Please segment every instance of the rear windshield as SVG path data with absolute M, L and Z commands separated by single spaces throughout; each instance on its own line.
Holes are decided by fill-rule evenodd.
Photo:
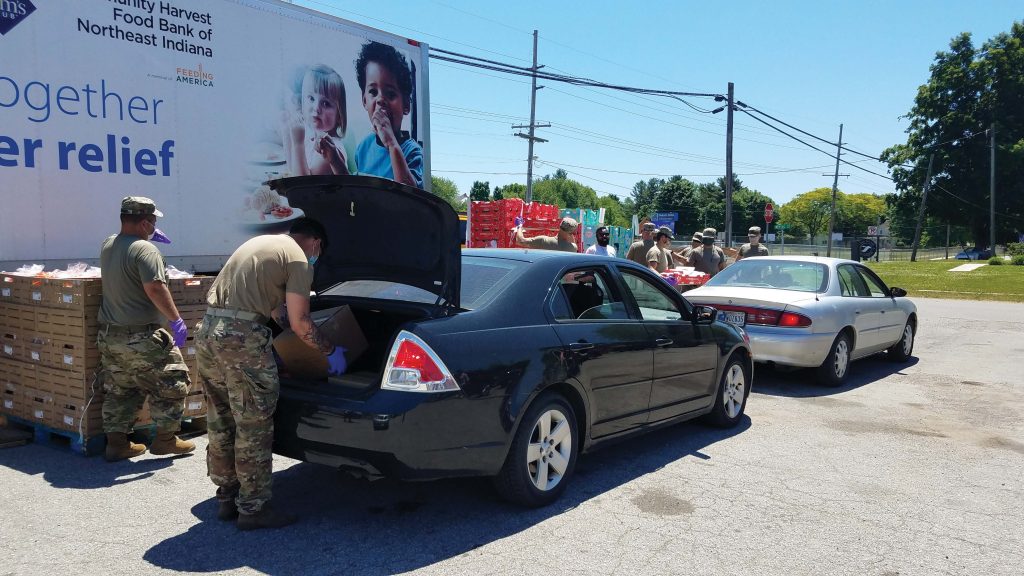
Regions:
M 496 258 L 462 257 L 460 301 L 462 308 L 470 310 L 478 308 L 490 300 L 507 285 L 511 273 L 523 266 L 524 262 Z M 437 295 L 422 289 L 392 281 L 370 280 L 354 280 L 341 283 L 325 291 L 324 295 L 405 301 L 432 304 L 437 301 Z
M 812 262 L 771 260 L 760 258 L 748 258 L 727 267 L 707 282 L 707 286 L 722 286 L 771 288 L 807 292 L 824 292 L 828 284 L 828 267 L 824 264 Z

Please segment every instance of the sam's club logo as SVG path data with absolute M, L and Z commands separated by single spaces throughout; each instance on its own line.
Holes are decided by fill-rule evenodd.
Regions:
M 0 35 L 4 35 L 16 26 L 36 9 L 30 0 L 0 0 Z

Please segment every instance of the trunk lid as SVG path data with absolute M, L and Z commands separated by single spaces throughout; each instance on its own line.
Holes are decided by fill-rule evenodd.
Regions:
M 461 256 L 458 215 L 446 201 L 428 192 L 381 178 L 361 176 L 298 176 L 271 181 L 271 187 L 287 198 L 290 206 L 325 225 L 330 244 L 317 263 L 312 289 L 319 293 L 341 282 L 355 280 L 381 280 L 413 286 L 437 295 L 437 304 L 444 312 L 460 306 Z
M 798 306 L 802 303 L 815 300 L 817 294 L 810 292 L 787 290 L 744 287 L 740 288 L 728 287 L 703 286 L 687 292 L 683 296 L 692 303 L 711 305 L 724 304 L 759 307 L 774 307 L 783 308 L 790 305 Z

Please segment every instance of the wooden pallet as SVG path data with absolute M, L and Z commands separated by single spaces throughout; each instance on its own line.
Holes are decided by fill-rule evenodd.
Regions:
M 68 449 L 73 452 L 85 456 L 90 456 L 102 453 L 107 445 L 105 435 L 101 434 L 90 437 L 84 437 L 75 432 L 58 429 L 39 423 L 12 416 L 7 416 L 8 428 L 30 432 L 35 443 L 62 449 Z
M 22 444 L 32 441 L 39 444 L 61 449 L 67 449 L 74 453 L 84 456 L 92 456 L 104 453 L 106 446 L 106 435 L 101 433 L 90 437 L 83 437 L 79 433 L 58 429 L 39 423 L 7 415 L 7 430 L 20 431 L 20 435 L 24 440 Z M 202 435 L 206 430 L 206 417 L 183 418 L 178 437 L 187 438 Z M 136 427 L 131 434 L 132 441 L 144 443 L 148 446 L 155 437 L 156 431 L 155 423 Z

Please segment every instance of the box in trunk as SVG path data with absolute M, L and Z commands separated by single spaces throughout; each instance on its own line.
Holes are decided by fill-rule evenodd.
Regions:
M 368 343 L 350 307 L 346 305 L 312 313 L 311 317 L 328 341 L 345 349 L 345 357 L 348 365 L 352 365 L 368 348 Z M 328 364 L 325 356 L 305 343 L 293 332 L 289 329 L 278 335 L 274 341 L 274 347 L 283 363 L 283 371 L 294 377 L 308 379 L 325 379 L 328 375 Z

